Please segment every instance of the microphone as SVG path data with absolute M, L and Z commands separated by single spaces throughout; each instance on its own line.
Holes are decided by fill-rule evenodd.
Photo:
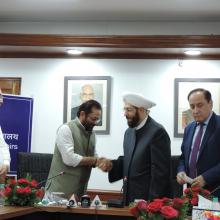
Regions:
M 220 189 L 220 185 L 218 186 L 215 188 L 213 188 L 215 189 L 211 191 L 210 194 L 212 194 L 218 190 Z
M 123 198 L 123 191 L 125 187 L 125 184 L 127 184 L 127 177 L 126 175 L 123 179 L 123 183 L 122 187 L 120 191 L 120 199 L 111 199 L 107 201 L 107 203 L 108 207 L 123 208 L 125 205 L 125 200 Z
M 42 184 L 43 183 L 48 182 L 46 181 L 51 180 L 59 176 L 61 176 L 65 174 L 65 171 L 62 171 L 57 174 L 47 179 L 43 179 L 45 180 L 39 182 L 37 185 L 38 186 Z

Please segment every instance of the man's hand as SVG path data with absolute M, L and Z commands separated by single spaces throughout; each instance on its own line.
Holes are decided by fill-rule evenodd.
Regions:
M 3 164 L 3 165 L 0 166 L 0 176 L 5 176 L 7 174 L 8 170 L 8 166 Z
M 108 159 L 103 157 L 100 157 L 99 159 L 98 157 L 97 164 L 96 163 L 97 167 L 99 167 L 102 171 L 107 172 L 109 172 L 112 168 L 113 164 L 112 164 L 111 160 Z
M 181 185 L 185 184 L 186 182 L 187 176 L 185 172 L 179 172 L 176 177 L 177 177 L 177 182 Z
M 192 184 L 192 186 L 196 186 L 203 187 L 207 184 L 206 183 L 202 175 L 199 176 L 193 179 Z
M 8 171 L 8 166 L 3 164 L 3 165 L 0 166 L 0 183 L 5 183 L 5 178 Z

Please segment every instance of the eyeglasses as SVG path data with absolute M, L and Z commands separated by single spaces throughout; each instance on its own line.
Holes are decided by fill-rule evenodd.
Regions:
M 91 116 L 88 115 L 87 118 L 95 124 L 98 124 L 99 123 L 101 119 L 99 117 Z

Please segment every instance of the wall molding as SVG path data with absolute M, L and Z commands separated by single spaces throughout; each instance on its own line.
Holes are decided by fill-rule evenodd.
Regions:
M 131 59 L 188 59 L 190 58 L 183 54 L 183 49 L 190 48 L 200 48 L 205 49 L 201 56 L 195 59 L 220 59 L 220 35 L 143 35 L 122 35 L 118 36 L 114 35 L 110 36 L 90 36 L 56 35 L 32 34 L 0 34 L 0 57 L 3 58 L 95 58 L 99 59 L 104 58 L 118 59 L 122 58 Z M 79 57 L 75 57 L 66 53 L 66 49 L 76 48 L 75 47 L 84 49 L 85 53 Z

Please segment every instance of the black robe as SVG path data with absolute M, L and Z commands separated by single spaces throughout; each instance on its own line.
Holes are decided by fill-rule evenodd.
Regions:
M 124 148 L 124 156 L 120 156 L 117 160 L 113 160 L 113 167 L 109 174 L 109 181 L 113 182 L 123 178 L 123 195 L 125 206 L 137 199 L 151 200 L 155 198 L 170 197 L 172 196 L 171 189 L 171 160 L 170 139 L 165 129 L 150 117 L 149 116 L 144 126 L 139 131 L 132 128 L 128 128 L 125 133 L 123 146 Z

